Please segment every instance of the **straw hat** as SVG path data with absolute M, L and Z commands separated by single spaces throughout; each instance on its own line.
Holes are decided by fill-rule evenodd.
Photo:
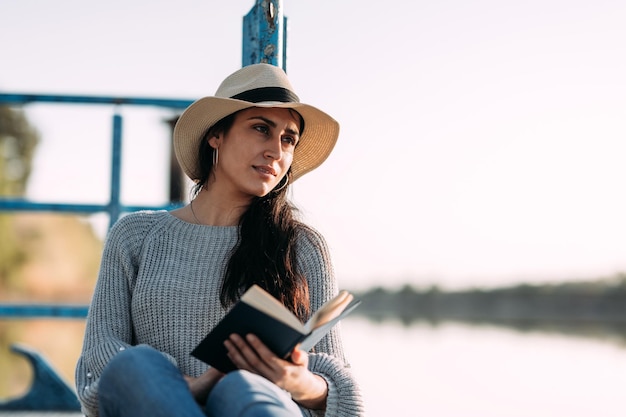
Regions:
M 291 169 L 293 181 L 322 164 L 329 155 L 337 140 L 339 132 L 339 124 L 330 116 L 317 108 L 300 102 L 284 71 L 277 66 L 261 63 L 243 67 L 229 76 L 221 83 L 214 96 L 204 97 L 191 104 L 182 114 L 176 124 L 174 131 L 174 148 L 177 159 L 184 172 L 195 182 L 199 177 L 198 156 L 199 144 L 210 127 L 223 118 L 237 111 L 252 107 L 274 107 L 295 109 L 304 119 L 304 129 L 294 153 Z

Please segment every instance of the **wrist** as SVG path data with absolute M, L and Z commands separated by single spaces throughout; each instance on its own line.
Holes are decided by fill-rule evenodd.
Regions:
M 318 374 L 312 374 L 312 383 L 308 386 L 312 387 L 299 398 L 291 397 L 299 404 L 306 408 L 320 410 L 324 410 L 326 407 L 326 401 L 328 394 L 328 385 L 326 380 Z

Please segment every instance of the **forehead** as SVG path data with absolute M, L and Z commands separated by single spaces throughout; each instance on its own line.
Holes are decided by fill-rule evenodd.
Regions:
M 268 107 L 252 107 L 239 111 L 236 115 L 235 121 L 240 121 L 258 117 L 270 120 L 278 125 L 289 125 L 291 128 L 301 126 L 301 117 L 295 110 L 286 108 Z

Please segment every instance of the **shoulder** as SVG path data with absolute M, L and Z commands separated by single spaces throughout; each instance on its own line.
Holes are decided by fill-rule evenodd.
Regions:
M 114 223 L 109 232 L 110 235 L 121 233 L 126 233 L 134 231 L 139 233 L 148 231 L 159 224 L 164 222 L 169 215 L 167 211 L 162 210 L 156 211 L 150 211 L 147 210 L 143 211 L 132 212 L 121 217 Z
M 330 250 L 326 240 L 322 234 L 313 227 L 300 223 L 296 230 L 296 242 L 295 246 L 298 261 L 302 268 L 313 275 L 317 275 L 324 276 L 332 273 L 332 266 Z
M 328 249 L 328 245 L 326 240 L 322 234 L 319 231 L 312 227 L 303 223 L 298 223 L 298 226 L 296 228 L 296 241 L 298 245 L 305 247 L 314 248 L 318 248 L 322 250 L 327 251 Z
M 167 211 L 138 211 L 123 216 L 114 223 L 107 235 L 107 244 L 112 245 L 133 246 L 139 244 L 156 229 L 163 227 L 171 216 Z
M 320 264 L 331 265 L 331 260 L 330 249 L 324 236 L 316 229 L 308 225 L 300 223 L 296 229 L 296 251 L 300 262 L 311 264 Z

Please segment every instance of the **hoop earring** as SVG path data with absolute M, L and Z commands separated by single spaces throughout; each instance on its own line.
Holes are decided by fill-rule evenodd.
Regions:
M 284 179 L 285 180 L 283 185 L 279 187 L 274 189 L 273 191 L 277 193 L 281 191 L 285 188 L 286 188 L 289 182 L 289 178 L 287 174 L 286 176 L 285 174 Z
M 212 159 L 213 165 L 214 167 L 217 166 L 219 159 L 219 157 L 218 148 L 213 148 L 214 150 L 212 157 L 213 157 L 213 161 Z

